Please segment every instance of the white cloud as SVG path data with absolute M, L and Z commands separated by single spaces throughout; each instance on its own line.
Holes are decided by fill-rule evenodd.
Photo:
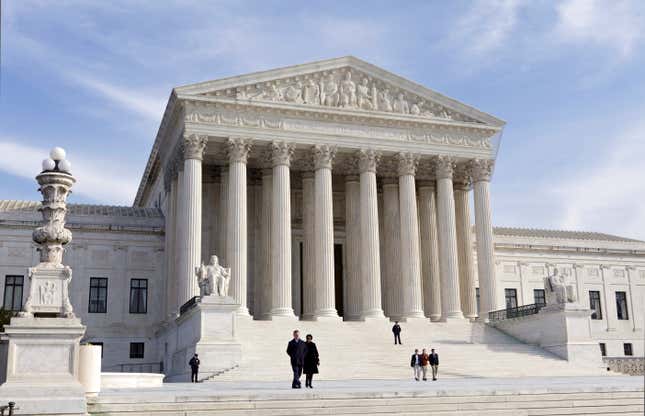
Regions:
M 482 55 L 493 52 L 503 47 L 516 27 L 520 0 L 480 0 L 475 3 L 463 17 L 458 20 L 452 32 L 450 43 L 456 43 L 458 48 L 470 55 Z
M 613 49 L 623 58 L 630 56 L 638 42 L 642 40 L 645 22 L 644 9 L 644 2 L 640 0 L 615 0 L 611 1 L 591 0 L 567 0 L 556 7 L 558 18 L 556 26 L 556 33 L 562 41 L 570 43 L 578 43 L 582 45 L 592 44 Z
M 72 149 L 68 149 L 68 158 L 72 164 L 72 171 L 77 181 L 73 188 L 73 192 L 80 194 L 95 200 L 111 204 L 130 205 L 136 192 L 138 173 L 121 163 L 103 158 L 97 159 L 88 157 Z M 10 175 L 33 179 L 41 170 L 41 162 L 49 155 L 49 149 L 35 147 L 22 144 L 15 138 L 0 137 L 0 152 L 3 156 L 3 162 L 0 166 L 0 170 Z M 35 200 L 37 195 L 33 195 Z

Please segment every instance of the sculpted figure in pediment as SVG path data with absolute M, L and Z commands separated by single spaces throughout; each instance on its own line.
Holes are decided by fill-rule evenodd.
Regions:
M 375 109 L 372 103 L 372 98 L 370 95 L 369 88 L 368 84 L 369 82 L 367 78 L 363 78 L 360 85 L 357 86 L 357 105 L 360 109 L 369 110 Z
M 303 99 L 304 103 L 309 104 L 316 105 L 320 105 L 320 88 L 313 79 L 309 79 L 307 85 L 304 86 L 303 93 Z
M 394 111 L 398 113 L 404 114 L 408 114 L 410 110 L 409 105 L 406 99 L 405 98 L 403 93 L 399 93 L 394 103 Z
M 275 84 L 271 84 L 268 89 L 264 91 L 262 98 L 266 99 L 270 101 L 281 101 L 283 97 L 282 94 Z
M 420 102 L 414 103 L 410 106 L 410 114 L 413 115 L 421 115 L 422 108 L 424 104 L 424 102 L 422 99 Z
M 347 72 L 344 79 L 340 85 L 340 107 L 356 107 L 357 98 L 356 95 L 356 87 L 355 83 L 351 79 L 351 72 Z
M 330 74 L 327 79 L 327 80 L 322 82 L 321 95 L 321 100 L 322 104 L 326 106 L 337 107 L 339 102 L 338 85 L 333 76 Z
M 295 85 L 291 85 L 287 87 L 284 91 L 284 95 L 285 101 L 298 103 L 302 102 L 301 93 L 302 95 L 302 84 L 303 83 L 299 82 Z
M 389 88 L 388 90 L 387 88 L 382 91 L 378 93 L 378 106 L 379 110 L 390 112 L 393 110 L 392 107 L 391 98 L 389 92 Z

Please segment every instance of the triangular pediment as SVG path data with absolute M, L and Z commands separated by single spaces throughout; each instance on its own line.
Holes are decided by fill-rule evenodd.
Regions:
M 481 124 L 496 127 L 504 126 L 504 122 L 492 116 L 356 58 L 350 56 L 211 81 L 175 88 L 176 94 L 206 97 L 218 97 L 242 103 L 246 102 L 303 106 L 324 111 L 330 109 L 357 112 L 379 113 L 431 120 L 450 121 Z

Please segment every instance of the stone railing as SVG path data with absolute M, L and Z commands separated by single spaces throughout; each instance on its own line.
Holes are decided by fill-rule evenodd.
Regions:
M 608 370 L 625 374 L 632 375 L 645 375 L 645 357 L 603 357 L 603 361 L 607 366 Z
M 201 299 L 200 296 L 194 296 L 194 297 L 190 299 L 180 307 L 180 315 L 182 315 L 199 303 Z
M 546 305 L 542 303 L 524 305 L 512 308 L 508 308 L 500 310 L 489 312 L 489 320 L 492 322 L 506 319 L 510 319 L 522 317 L 536 314 Z

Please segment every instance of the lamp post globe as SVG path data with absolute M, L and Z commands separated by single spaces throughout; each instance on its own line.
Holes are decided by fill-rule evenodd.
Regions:
M 66 161 L 65 159 L 58 162 L 58 167 L 60 171 L 66 173 L 70 173 L 71 169 L 71 164 L 67 159 Z
M 55 161 L 53 159 L 49 158 L 42 160 L 42 170 L 45 171 L 50 171 L 55 169 L 56 165 Z
M 64 149 L 60 147 L 54 147 L 50 152 L 50 158 L 54 160 L 55 161 L 60 161 L 65 159 L 66 155 L 66 153 Z

